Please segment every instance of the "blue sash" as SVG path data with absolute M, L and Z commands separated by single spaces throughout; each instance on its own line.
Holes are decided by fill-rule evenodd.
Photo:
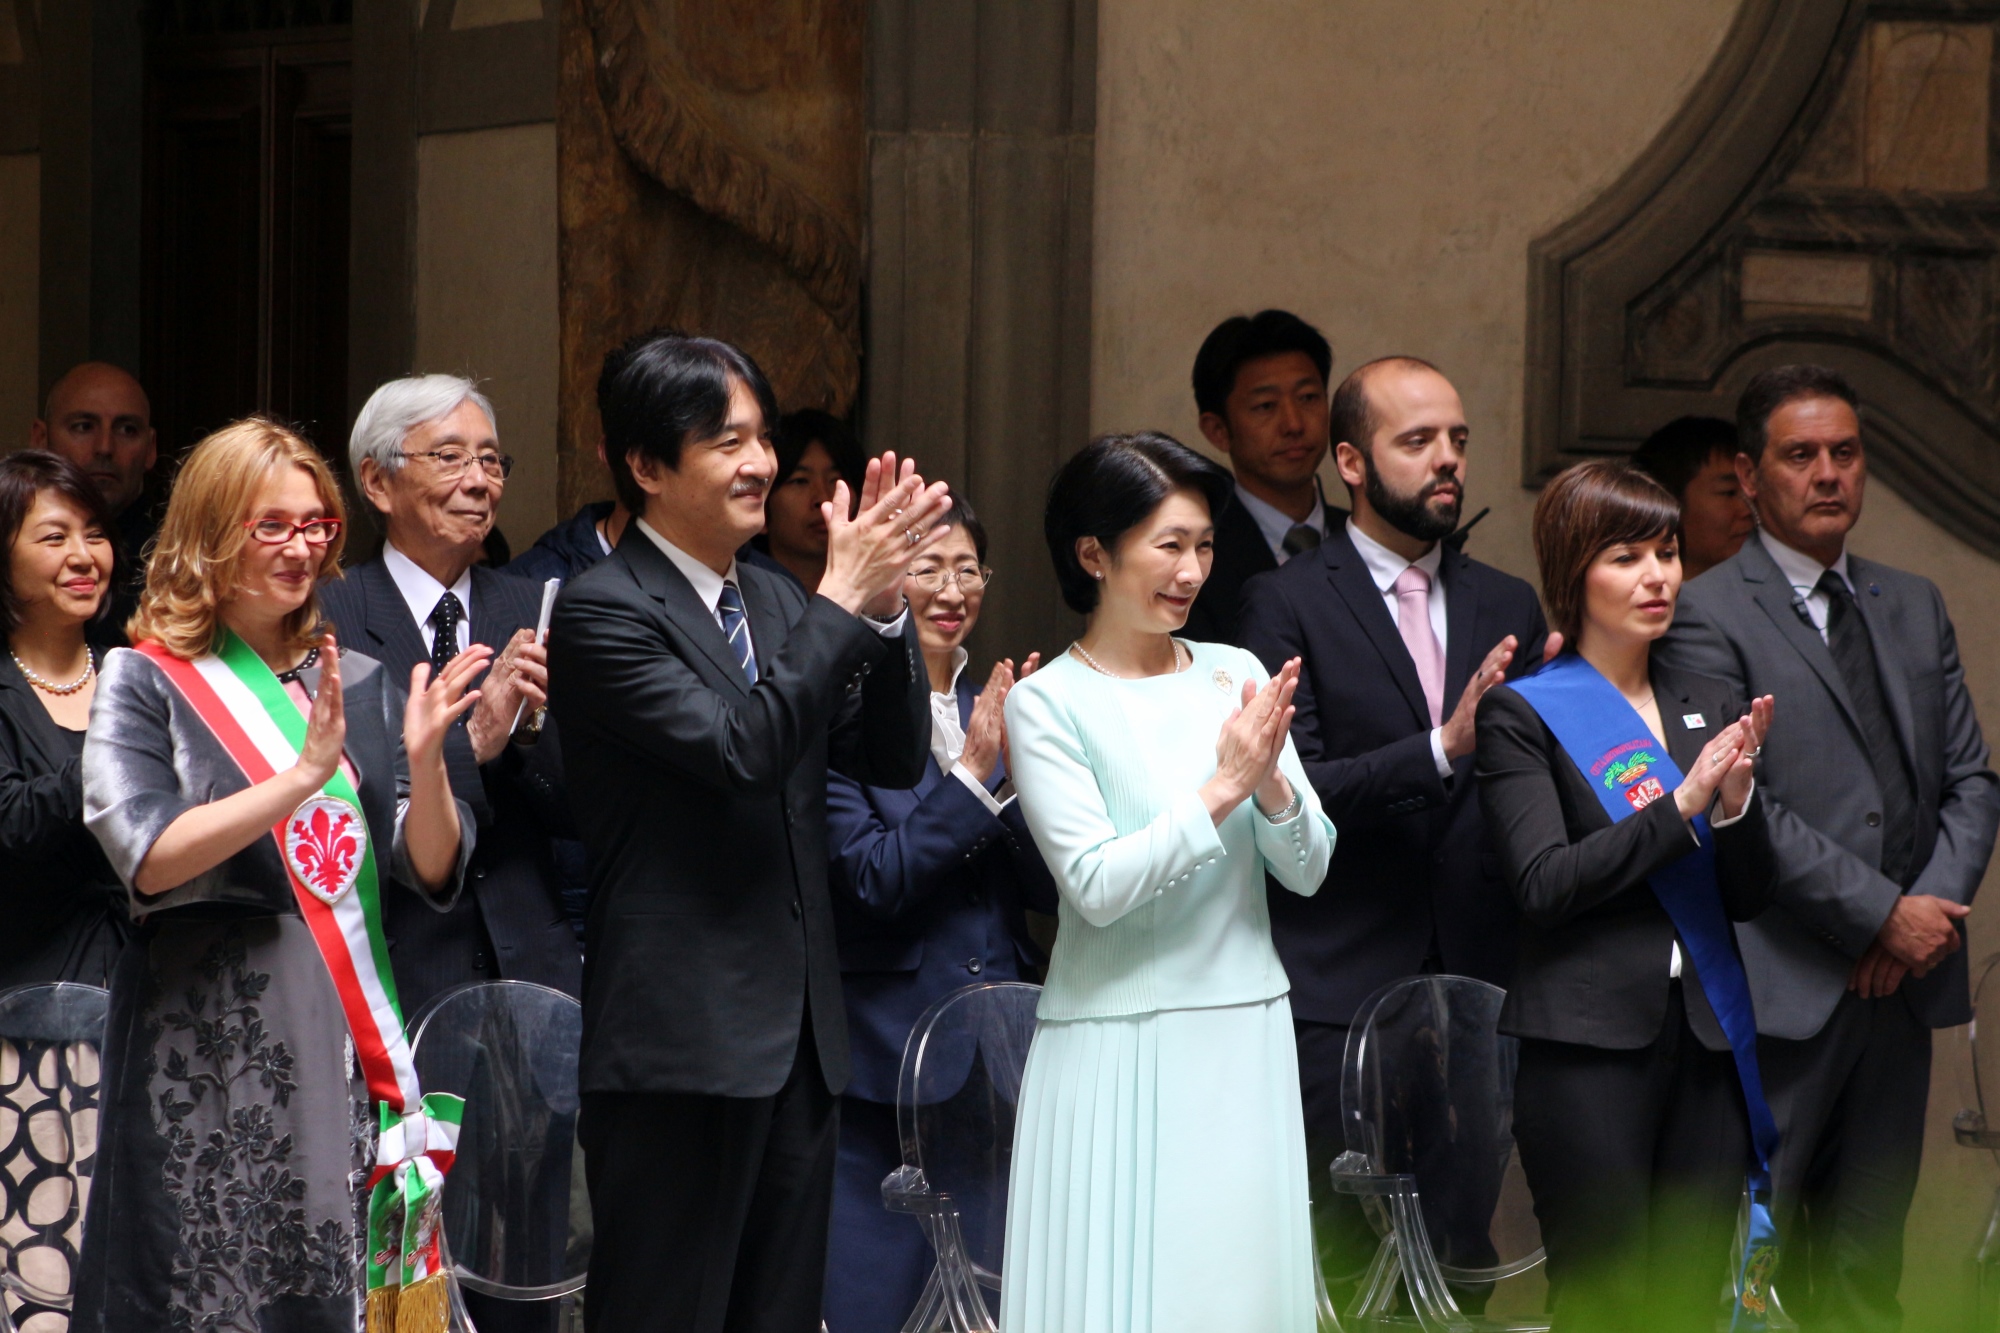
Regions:
M 1737 1278 L 1732 1330 L 1763 1330 L 1767 1325 L 1769 1283 L 1778 1258 L 1778 1241 L 1770 1210 L 1770 1160 L 1778 1145 L 1778 1132 L 1763 1090 L 1758 1064 L 1754 1011 L 1746 977 L 1721 900 L 1715 866 L 1714 839 L 1704 814 L 1692 820 L 1699 847 L 1650 876 L 1650 884 L 1692 959 L 1702 990 L 1731 1046 L 1748 1113 L 1754 1155 L 1747 1177 L 1751 1201 L 1748 1235 Z M 1594 667 L 1576 653 L 1565 653 L 1538 673 L 1511 686 L 1532 705 L 1590 785 L 1614 824 L 1675 791 L 1684 778 L 1671 756 L 1621 694 Z

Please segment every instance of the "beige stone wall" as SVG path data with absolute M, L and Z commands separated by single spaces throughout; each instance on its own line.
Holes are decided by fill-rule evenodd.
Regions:
M 1187 374 L 1202 336 L 1223 316 L 1281 304 L 1322 326 L 1336 347 L 1336 375 L 1372 356 L 1405 351 L 1439 362 L 1463 392 L 1472 429 L 1468 505 L 1494 507 L 1469 548 L 1478 557 L 1532 579 L 1528 521 L 1534 495 L 1520 486 L 1527 245 L 1618 178 L 1672 115 L 1712 57 L 1737 10 L 1736 0 L 1664 0 L 1648 5 L 1608 5 L 1599 0 L 1268 0 L 1221 10 L 1196 0 L 1101 0 L 1093 313 L 1092 429 L 1162 428 L 1191 443 L 1199 440 Z M 1940 1033 L 1926 1166 L 1910 1242 L 1923 1277 L 1905 1284 L 1910 1328 L 1959 1327 L 1966 1269 L 1996 1178 L 1993 1162 L 1951 1144 L 1949 1117 L 1963 1102 L 1964 1033 Z M 1974 696 L 1990 728 L 2000 728 L 2000 629 L 1986 612 L 2000 594 L 2000 567 L 1945 534 L 1880 486 L 1855 537 L 1856 550 L 1936 578 L 1955 612 Z M 1974 915 L 1975 959 L 2000 942 L 1999 909 L 1989 903 Z
M 419 141 L 418 174 L 416 369 L 473 376 L 494 402 L 502 448 L 517 460 L 502 502 L 499 523 L 517 554 L 556 520 L 556 444 L 558 323 L 555 125 L 546 123 L 426 136 Z
M 39 154 L 0 154 L 0 453 L 25 445 L 31 423 L 38 414 L 37 392 L 39 329 Z

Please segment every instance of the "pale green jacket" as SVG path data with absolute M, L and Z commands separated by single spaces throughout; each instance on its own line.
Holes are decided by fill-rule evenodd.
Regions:
M 1326 875 L 1335 835 L 1288 739 L 1280 764 L 1304 804 L 1293 818 L 1275 825 L 1246 800 L 1216 827 L 1197 791 L 1215 773 L 1217 733 L 1239 701 L 1243 680 L 1269 678 L 1252 654 L 1226 645 L 1192 643 L 1193 665 L 1178 674 L 1135 680 L 1108 678 L 1065 653 L 1014 687 L 1005 702 L 1011 771 L 1028 825 L 1061 893 L 1060 926 L 1038 1015 L 1048 1021 L 1252 1003 L 1284 995 L 1290 985 L 1271 941 L 1265 872 L 1293 893 L 1313 895 Z

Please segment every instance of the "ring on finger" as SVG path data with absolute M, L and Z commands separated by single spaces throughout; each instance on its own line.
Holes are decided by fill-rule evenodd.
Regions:
M 913 526 L 906 530 L 906 535 L 911 545 L 917 544 L 921 539 L 923 535 L 923 529 L 917 526 Z

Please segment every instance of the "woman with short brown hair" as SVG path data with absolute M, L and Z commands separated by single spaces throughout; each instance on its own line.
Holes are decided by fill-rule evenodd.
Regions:
M 1534 542 L 1551 620 L 1570 648 L 1536 675 L 1489 691 L 1478 710 L 1476 766 L 1484 815 L 1523 918 L 1516 976 L 1501 1013 L 1500 1030 L 1521 1039 L 1513 1127 L 1543 1233 L 1555 1327 L 1713 1330 L 1745 1178 L 1765 1185 L 1775 1134 L 1755 1070 L 1754 1017 L 1729 921 L 1751 918 L 1769 903 L 1777 873 L 1752 768 L 1772 713 L 1768 696 L 1745 706 L 1724 683 L 1657 665 L 1650 651 L 1670 626 L 1681 583 L 1675 503 L 1658 484 L 1622 462 L 1587 461 L 1551 481 L 1535 507 Z
M 476 645 L 431 681 L 428 664 L 413 671 L 408 695 L 369 658 L 341 652 L 318 628 L 317 581 L 338 574 L 343 504 L 325 461 L 296 433 L 253 418 L 227 427 L 197 444 L 178 476 L 130 631 L 134 646 L 107 655 L 91 715 L 83 772 L 85 819 L 129 893 L 139 932 L 113 977 L 102 1092 L 99 1154 L 74 1309 L 78 1326 L 115 1333 L 174 1327 L 282 1327 L 314 1333 L 357 1333 L 363 1322 L 364 1223 L 353 1182 L 370 1174 L 378 1103 L 420 1115 L 380 924 L 380 894 L 419 891 L 448 907 L 470 848 L 473 819 L 451 796 L 441 751 L 446 728 L 478 698 L 465 687 L 489 654 Z

